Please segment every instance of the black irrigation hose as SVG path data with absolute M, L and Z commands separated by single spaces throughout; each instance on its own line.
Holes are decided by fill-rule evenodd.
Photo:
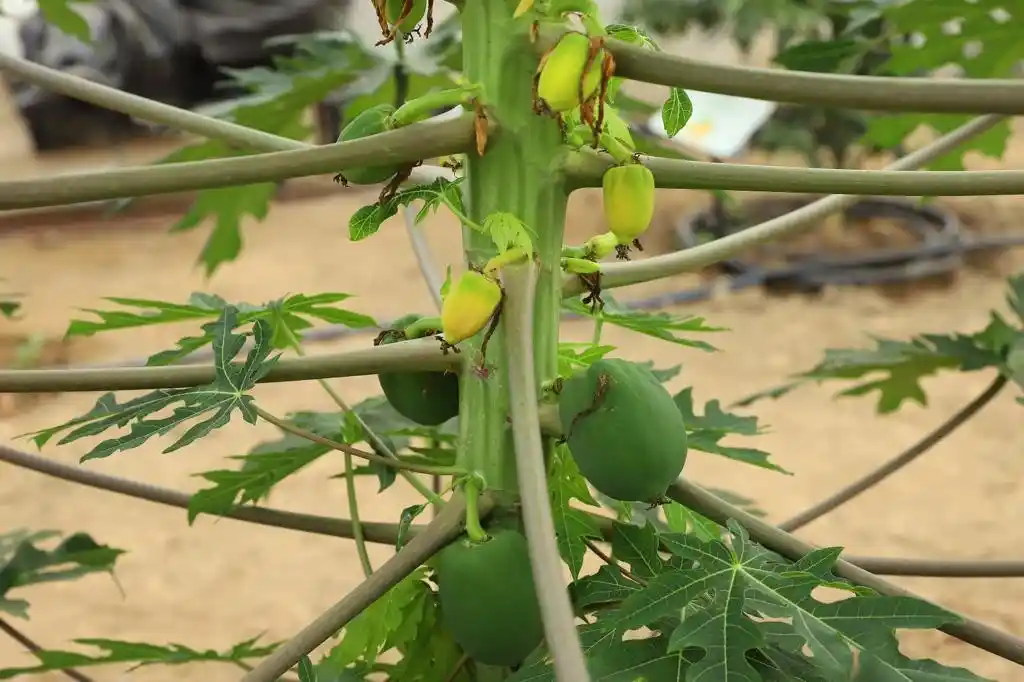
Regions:
M 925 206 L 916 206 L 909 201 L 886 197 L 867 197 L 845 210 L 847 218 L 888 218 L 905 231 L 912 233 L 919 243 L 912 247 L 878 249 L 849 256 L 805 255 L 799 257 L 787 256 L 791 263 L 782 267 L 766 268 L 742 259 L 728 259 L 718 265 L 729 275 L 759 275 L 765 287 L 782 286 L 816 293 L 827 285 L 873 285 L 895 282 L 903 282 L 952 272 L 963 266 L 963 251 L 1014 245 L 1024 240 L 1020 237 L 999 237 L 970 241 L 964 239 L 959 222 L 952 213 Z M 733 231 L 722 212 L 714 210 L 683 218 L 676 226 L 675 234 L 682 248 L 691 248 L 700 243 L 699 236 L 703 231 L 718 239 Z M 763 203 L 784 208 L 780 213 L 805 205 L 812 199 L 769 199 Z

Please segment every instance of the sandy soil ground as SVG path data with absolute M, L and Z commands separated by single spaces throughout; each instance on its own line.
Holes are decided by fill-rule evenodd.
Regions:
M 222 648 L 264 632 L 269 639 L 287 638 L 361 580 L 352 543 L 205 518 L 188 528 L 184 512 L 109 495 L 8 467 L 0 472 L 0 531 L 22 527 L 90 532 L 101 541 L 126 549 L 115 582 L 101 576 L 26 591 L 33 608 L 24 629 L 50 647 L 69 646 L 72 638 L 98 637 Z M 332 198 L 280 204 L 263 224 L 246 224 L 244 256 L 207 282 L 195 263 L 207 230 L 169 235 L 170 217 L 134 220 L 114 226 L 91 224 L 0 235 L 0 271 L 14 289 L 28 292 L 23 331 L 60 335 L 78 308 L 102 307 L 101 296 L 140 296 L 181 302 L 192 291 L 211 291 L 232 300 L 261 301 L 296 292 L 344 291 L 358 295 L 352 307 L 383 319 L 431 307 L 400 222 L 395 219 L 375 238 L 353 245 L 346 238 L 347 216 L 371 196 L 353 190 Z M 685 367 L 671 388 L 693 385 L 699 401 L 737 399 L 811 366 L 825 348 L 867 345 L 869 334 L 902 339 L 919 332 L 978 329 L 1004 300 L 1002 276 L 1024 261 L 1009 255 L 984 268 L 964 271 L 950 288 L 924 288 L 893 297 L 874 290 L 835 290 L 817 299 L 768 297 L 755 291 L 680 309 L 731 329 L 711 340 L 724 352 L 707 355 L 611 328 L 606 336 L 626 357 Z M 852 553 L 929 558 L 1020 558 L 1024 528 L 1011 520 L 1024 514 L 1019 406 L 1006 394 L 922 460 L 799 534 L 811 542 L 846 546 Z M 753 410 L 771 430 L 755 442 L 795 475 L 788 478 L 696 453 L 687 468 L 694 480 L 749 496 L 774 519 L 781 519 L 814 502 L 903 449 L 982 390 L 992 375 L 983 372 L 928 380 L 929 408 L 910 406 L 890 417 L 875 417 L 871 399 L 832 400 L 830 387 L 803 389 L 780 401 L 758 404 Z M 272 429 L 234 424 L 184 451 L 162 456 L 157 443 L 89 465 L 97 470 L 185 490 L 200 488 L 195 472 L 228 466 L 226 459 L 273 435 Z M 997 627 L 1024 635 L 1024 580 L 897 579 L 900 584 Z M 344 514 L 345 498 L 341 482 L 327 478 L 341 470 L 340 462 L 323 460 L 274 490 L 271 505 L 314 513 Z M 187 328 L 160 327 L 131 333 L 103 335 L 74 344 L 71 361 L 82 363 L 134 358 L 171 345 Z M 943 636 L 908 637 L 909 649 L 1002 681 L 1024 680 L 1020 669 Z M 68 393 L 0 420 L 0 440 L 61 421 L 87 410 L 96 396 Z M 257 396 L 273 412 L 330 408 L 322 392 L 313 383 L 261 387 Z M 365 518 L 393 522 L 415 496 L 400 484 L 377 497 L 369 480 L 362 486 Z M 232 680 L 239 673 L 226 665 L 138 671 L 131 677 L 144 680 Z M 997 229 L 1016 229 L 1020 198 L 945 202 L 997 220 Z M 457 233 L 453 220 L 441 215 L 425 226 L 438 260 L 456 261 Z M 600 217 L 592 202 L 574 198 L 569 229 L 576 237 L 589 234 Z M 678 192 L 661 200 L 661 225 L 705 200 L 698 193 Z M 373 378 L 335 382 L 345 398 L 354 401 L 378 391 Z M 0 666 L 31 660 L 12 643 L 0 637 Z M 47 455 L 72 463 L 85 451 L 85 444 L 46 448 Z M 366 346 L 368 336 L 316 346 L 316 353 Z M 125 672 L 117 667 L 94 670 L 97 680 L 117 680 Z M 1024 144 L 1016 144 L 1005 167 L 1021 167 Z M 583 340 L 589 328 L 566 323 L 565 335 Z M 659 287 L 681 287 L 695 281 L 682 276 Z M 11 158 L 5 168 L 9 175 L 25 173 Z M 379 565 L 390 551 L 377 546 L 372 555 Z M 652 240 L 664 250 L 670 241 L 664 235 Z

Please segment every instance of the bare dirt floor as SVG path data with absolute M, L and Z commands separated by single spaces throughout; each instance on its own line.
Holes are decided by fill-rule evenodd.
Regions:
M 103 575 L 24 591 L 32 606 L 25 630 L 48 647 L 73 647 L 73 638 L 105 638 L 223 648 L 263 632 L 268 640 L 288 638 L 362 579 L 352 542 L 205 518 L 188 527 L 185 512 L 84 488 L 11 467 L 0 470 L 0 532 L 21 528 L 89 532 L 101 541 L 126 550 L 114 581 Z M 174 215 L 38 227 L 0 234 L 0 272 L 7 288 L 26 292 L 24 320 L 13 327 L 19 332 L 60 336 L 80 308 L 105 307 L 102 296 L 133 296 L 182 302 L 193 291 L 209 291 L 236 301 L 260 302 L 292 293 L 350 292 L 353 308 L 385 320 L 410 311 L 428 312 L 431 304 L 398 218 L 369 241 L 349 243 L 346 218 L 374 194 L 340 190 L 333 197 L 278 203 L 264 223 L 246 222 L 244 255 L 207 281 L 196 261 L 209 227 L 185 234 L 168 234 Z M 672 389 L 693 385 L 698 400 L 733 401 L 811 367 L 826 348 L 866 346 L 871 335 L 902 339 L 921 332 L 974 331 L 986 324 L 991 308 L 1004 309 L 1004 277 L 1024 263 L 1021 255 L 1009 254 L 975 263 L 941 286 L 828 290 L 822 297 L 772 296 L 753 290 L 675 309 L 732 330 L 709 339 L 723 352 L 705 354 L 616 329 L 605 332 L 622 356 L 684 366 Z M 921 460 L 798 534 L 812 543 L 846 546 L 853 554 L 958 559 L 1024 558 L 1024 511 L 1021 409 L 1009 391 Z M 929 407 L 910 405 L 893 416 L 876 417 L 872 398 L 831 399 L 838 386 L 810 387 L 751 408 L 771 430 L 749 443 L 769 451 L 793 476 L 771 473 L 695 452 L 686 471 L 696 482 L 745 494 L 777 521 L 797 512 L 898 453 L 974 397 L 992 378 L 991 371 L 927 379 Z M 274 429 L 237 423 L 175 454 L 161 454 L 165 441 L 87 465 L 99 471 L 184 490 L 201 488 L 196 472 L 233 466 L 224 459 L 275 435 Z M 950 608 L 1024 636 L 1024 579 L 898 579 L 893 580 Z M 346 515 L 339 461 L 325 458 L 274 490 L 271 505 L 310 513 Z M 170 347 L 190 326 L 105 334 L 73 343 L 71 363 L 114 362 Z M 907 649 L 1003 681 L 1024 680 L 1021 669 L 943 635 L 906 636 Z M 95 394 L 66 394 L 38 401 L 0 418 L 0 441 L 11 443 L 15 436 L 81 414 L 93 404 Z M 1015 198 L 942 200 L 986 232 L 1016 232 L 1024 200 Z M 323 392 L 313 383 L 261 386 L 257 398 L 272 412 L 331 408 Z M 672 248 L 667 229 L 682 213 L 703 205 L 707 197 L 694 191 L 663 194 L 648 254 Z M 416 497 L 401 484 L 375 498 L 375 482 L 363 480 L 363 518 L 392 522 Z M 228 665 L 191 666 L 134 671 L 130 677 L 145 680 L 232 680 L 239 672 Z M 440 215 L 424 224 L 436 259 L 458 263 L 458 233 L 453 218 Z M 600 204 L 584 193 L 573 199 L 568 231 L 577 241 L 601 228 Z M 15 148 L 3 163 L 8 178 L 50 172 Z M 373 377 L 334 382 L 346 400 L 356 401 L 379 391 Z M 28 664 L 31 659 L 12 642 L 0 638 L 0 665 Z M 369 335 L 315 345 L 312 352 L 335 352 L 369 345 Z M 44 454 L 73 464 L 89 445 L 47 447 Z M 1024 160 L 1024 128 L 1018 126 L 1016 141 L 1002 167 L 1019 168 Z M 637 289 L 636 296 L 695 284 L 697 275 Z M 588 324 L 565 323 L 565 335 L 582 341 L 590 334 Z M 124 679 L 125 667 L 90 670 L 98 680 Z M 379 566 L 393 550 L 375 546 L 372 557 Z M 1000 167 L 993 161 L 972 161 L 972 168 Z M 76 167 L 94 165 L 91 157 L 77 159 Z

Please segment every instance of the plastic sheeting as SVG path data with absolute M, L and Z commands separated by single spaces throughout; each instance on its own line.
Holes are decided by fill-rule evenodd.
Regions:
M 347 8 L 348 0 L 95 0 L 75 7 L 91 27 L 93 42 L 87 45 L 47 23 L 37 11 L 20 23 L 19 34 L 24 59 L 166 103 L 188 108 L 213 99 L 219 67 L 241 68 L 269 63 L 270 55 L 263 44 L 269 37 L 307 33 L 338 27 L 341 14 Z M 37 150 L 112 142 L 140 132 L 128 117 L 45 91 L 28 83 L 10 82 L 9 86 L 17 107 L 28 126 Z

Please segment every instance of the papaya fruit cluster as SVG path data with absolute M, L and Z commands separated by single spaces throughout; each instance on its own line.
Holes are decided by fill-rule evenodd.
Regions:
M 684 420 L 672 397 L 649 369 L 636 363 L 614 358 L 604 358 L 592 364 L 585 370 L 563 381 L 558 392 L 558 411 L 564 439 L 581 473 L 598 491 L 615 500 L 656 504 L 662 500 L 668 488 L 681 474 L 687 458 L 687 433 Z

